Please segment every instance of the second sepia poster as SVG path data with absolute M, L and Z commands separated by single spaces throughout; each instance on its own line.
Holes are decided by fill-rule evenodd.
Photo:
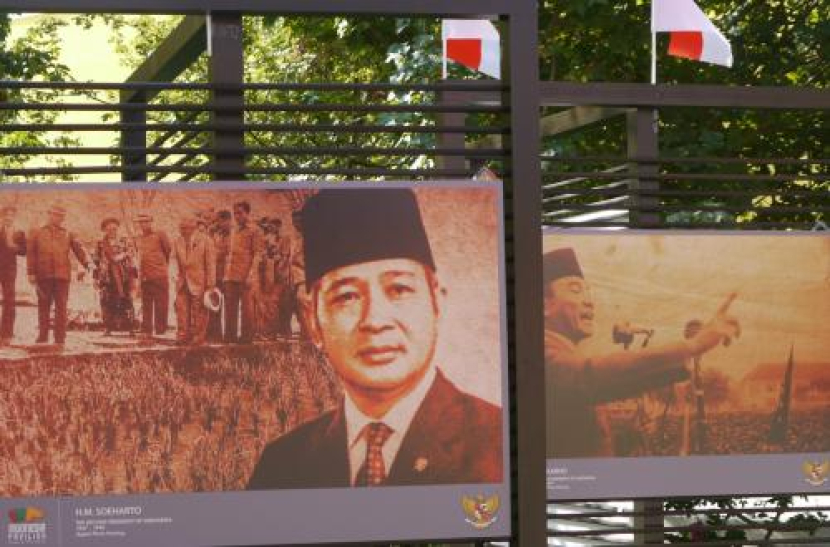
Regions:
M 827 493 L 830 486 L 830 237 L 816 233 L 794 234 L 686 232 L 630 232 L 551 230 L 544 233 L 544 306 L 547 413 L 547 486 L 550 499 L 586 499 L 791 492 Z

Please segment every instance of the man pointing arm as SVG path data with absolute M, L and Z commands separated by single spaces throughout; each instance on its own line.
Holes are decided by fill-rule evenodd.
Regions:
M 691 338 L 647 348 L 590 355 L 584 353 L 578 345 L 594 334 L 594 302 L 574 251 L 568 247 L 547 253 L 544 258 L 545 301 L 544 306 L 548 433 L 548 455 L 552 457 L 586 457 L 612 455 L 607 427 L 597 413 L 596 405 L 612 401 L 626 399 L 688 379 L 687 360 L 705 353 L 722 343 L 727 344 L 741 333 L 738 321 L 727 313 L 736 296 L 733 292 L 728 295 L 713 317 Z

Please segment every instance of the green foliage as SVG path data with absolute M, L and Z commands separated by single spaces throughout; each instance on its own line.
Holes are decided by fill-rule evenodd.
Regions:
M 244 17 L 245 79 L 249 82 L 317 83 L 322 82 L 407 84 L 436 81 L 441 76 L 440 20 L 424 18 L 355 17 Z M 246 144 L 253 147 L 358 147 L 400 148 L 434 146 L 435 136 L 427 133 L 346 133 L 263 131 L 246 133 Z M 176 17 L 133 17 L 118 15 L 79 16 L 77 23 L 90 25 L 98 18 L 110 25 L 117 50 L 128 67 L 135 68 L 160 44 L 181 19 Z M 400 104 L 433 103 L 435 98 L 423 92 L 306 90 L 276 91 L 251 90 L 246 93 L 246 103 L 329 104 L 366 104 L 388 102 Z M 435 117 L 418 113 L 281 112 L 247 112 L 246 122 L 258 124 L 344 125 L 430 125 Z M 432 166 L 432 161 L 424 156 L 348 155 L 263 155 L 249 157 L 248 164 L 253 167 L 280 168 L 327 168 L 395 167 L 420 168 Z M 208 98 L 207 93 L 167 91 L 155 98 L 156 102 L 205 102 Z M 177 80 L 185 82 L 207 81 L 209 60 L 204 56 Z M 192 121 L 191 115 L 179 113 L 151 113 L 148 119 L 159 122 Z M 480 77 L 466 69 L 451 64 L 449 76 L 455 79 Z M 187 143 L 195 147 L 209 145 L 208 136 L 203 133 Z M 207 162 L 205 156 L 190 159 L 189 166 Z M 150 134 L 150 143 L 162 135 Z M 284 177 L 265 177 L 257 175 L 256 179 Z
M 796 499 L 806 500 L 806 497 L 774 496 L 767 498 L 687 498 L 676 500 L 670 500 L 664 503 L 664 510 L 685 513 L 691 524 L 687 531 L 665 533 L 665 539 L 672 544 L 695 542 L 718 541 L 725 542 L 735 540 L 734 547 L 746 545 L 746 540 L 771 540 L 776 532 L 789 527 L 791 533 L 813 536 L 820 527 L 826 527 L 828 523 L 828 515 L 820 511 L 812 511 L 806 508 L 800 512 L 791 510 L 797 508 Z M 695 512 L 701 508 L 709 511 L 703 517 L 695 516 Z
M 429 18 L 360 17 L 271 17 L 245 17 L 246 80 L 252 82 L 372 82 L 413 83 L 438 81 L 441 69 L 440 20 Z M 661 37 L 659 78 L 663 82 L 809 86 L 826 87 L 830 70 L 827 38 L 830 26 L 817 0 L 783 0 L 739 3 L 725 0 L 701 0 L 700 4 L 732 41 L 736 62 L 730 69 L 665 56 L 665 37 Z M 540 67 L 543 80 L 646 82 L 649 64 L 649 2 L 645 0 L 544 0 L 540 5 Z M 687 157 L 709 156 L 825 158 L 826 114 L 811 112 L 774 113 L 742 110 L 663 109 L 660 118 L 661 149 L 664 155 Z M 750 166 L 672 165 L 674 172 L 790 175 L 792 179 L 757 182 L 761 198 L 731 200 L 702 196 L 700 203 L 712 209 L 725 204 L 747 209 L 772 204 L 803 205 L 806 198 L 782 198 L 781 189 L 828 189 L 828 182 L 813 180 L 822 170 L 821 165 L 789 166 L 758 162 Z M 248 146 L 321 147 L 355 146 L 391 148 L 434 146 L 434 135 L 413 133 L 340 134 L 278 131 L 246 134 Z M 137 67 L 181 20 L 177 17 L 134 17 L 119 15 L 80 16 L 81 25 L 100 17 L 112 27 L 118 51 L 129 66 Z M 369 125 L 426 125 L 435 121 L 432 115 L 399 113 L 293 112 L 251 112 L 245 120 L 251 123 Z M 248 158 L 251 166 L 282 168 L 428 167 L 434 164 L 424 156 L 310 155 L 302 156 L 261 155 Z M 373 103 L 390 101 L 413 105 L 436 99 L 423 93 L 400 93 L 303 90 L 299 91 L 249 91 L 246 96 L 247 103 Z M 625 155 L 625 125 L 620 117 L 580 132 L 544 141 L 545 152 L 560 155 Z M 714 221 L 734 219 L 733 213 L 705 210 L 693 215 L 666 213 L 668 222 L 694 220 Z M 208 99 L 207 93 L 169 91 L 158 95 L 156 102 L 202 102 Z M 207 81 L 208 62 L 204 56 L 178 79 L 182 81 Z M 151 121 L 207 120 L 205 116 L 170 112 L 150 114 Z M 451 79 L 479 78 L 475 74 L 450 62 Z M 777 220 L 760 212 L 738 214 L 740 220 Z M 186 142 L 193 147 L 209 145 L 208 134 L 199 134 Z M 683 181 L 673 183 L 677 189 L 700 189 L 706 183 Z M 189 166 L 205 163 L 209 158 L 197 155 L 187 160 Z M 737 180 L 720 189 L 742 189 L 745 182 Z M 150 143 L 164 135 L 150 134 Z
M 658 80 L 662 83 L 827 87 L 830 76 L 830 20 L 820 15 L 827 10 L 818 0 L 775 0 L 768 2 L 736 2 L 732 0 L 698 0 L 701 7 L 732 43 L 735 62 L 732 69 L 671 57 L 666 54 L 667 37 L 658 37 Z M 540 67 L 542 79 L 578 81 L 648 82 L 650 61 L 650 4 L 649 0 L 544 0 L 540 12 Z M 827 116 L 825 112 L 736 109 L 665 108 L 660 111 L 660 147 L 662 156 L 679 157 L 795 158 L 802 159 L 827 158 Z M 772 204 L 808 208 L 822 203 L 830 184 L 815 177 L 827 172 L 822 165 L 780 165 L 771 161 L 748 164 L 677 164 L 666 168 L 681 175 L 677 181 L 663 181 L 663 186 L 678 190 L 747 190 L 746 180 L 730 180 L 729 174 L 787 175 L 783 180 L 752 180 L 752 187 L 758 190 L 759 198 L 700 197 L 696 204 L 704 207 L 698 213 L 664 213 L 666 222 L 769 221 L 811 222 L 827 217 L 821 213 L 773 214 L 762 210 Z M 547 139 L 544 144 L 547 153 L 562 155 L 625 155 L 625 125 L 618 119 L 563 137 Z M 684 173 L 727 175 L 723 181 L 694 181 L 682 179 Z M 713 210 L 720 205 L 747 210 L 736 214 Z M 800 196 L 784 197 L 790 190 L 815 192 Z M 685 198 L 666 205 L 691 204 L 693 200 Z
M 71 76 L 67 67 L 58 61 L 60 50 L 60 41 L 58 32 L 64 23 L 54 18 L 45 18 L 28 30 L 24 36 L 16 40 L 9 39 L 10 21 L 8 14 L 0 14 L 0 80 L 70 81 Z M 0 147 L 50 147 L 55 148 L 77 144 L 77 139 L 67 133 L 39 131 L 0 132 Z M 58 117 L 57 112 L 32 110 L 24 111 L 5 110 L 0 112 L 0 123 L 6 124 L 17 123 L 44 124 L 54 123 Z M 18 90 L 0 89 L 0 101 L 19 102 L 54 102 L 60 100 L 61 92 L 53 90 Z M 0 155 L 0 170 L 30 165 L 35 155 L 19 153 Z M 66 165 L 66 159 L 58 157 L 40 157 L 37 163 L 55 166 Z M 66 180 L 66 176 L 48 177 L 23 177 L 27 181 Z M 0 180 L 6 180 L 1 175 Z
M 817 0 L 782 0 L 737 2 L 733 0 L 699 0 L 698 4 L 732 43 L 735 63 L 731 69 L 671 57 L 665 54 L 666 42 L 663 36 L 658 49 L 659 81 L 667 83 L 706 83 L 748 85 L 792 85 L 826 87 L 830 78 L 830 23 L 826 16 L 827 5 Z M 542 0 L 540 12 L 540 67 L 542 80 L 648 82 L 650 54 L 650 0 Z

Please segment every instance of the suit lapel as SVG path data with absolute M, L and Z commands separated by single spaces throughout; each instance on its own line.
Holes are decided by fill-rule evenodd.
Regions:
M 310 478 L 312 482 L 332 487 L 347 487 L 351 485 L 344 409 L 342 401 L 333 413 L 329 422 L 320 430 L 320 434 L 312 439 L 312 450 L 308 453 L 314 455 L 314 463 L 308 467 L 315 476 Z
M 443 375 L 439 369 L 431 387 L 411 423 L 392 466 L 387 481 L 390 485 L 432 483 L 437 481 L 437 477 L 453 472 L 453 468 L 458 465 L 455 453 L 462 435 L 463 424 L 456 419 L 459 412 L 456 404 L 458 391 Z

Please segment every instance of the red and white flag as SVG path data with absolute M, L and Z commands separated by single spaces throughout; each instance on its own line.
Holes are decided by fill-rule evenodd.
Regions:
M 652 20 L 651 27 L 652 33 L 667 32 L 671 34 L 668 54 L 676 56 L 731 67 L 733 62 L 733 58 L 730 43 L 708 18 L 693 0 L 652 0 Z
M 444 19 L 442 23 L 443 67 L 443 78 L 447 78 L 447 63 L 448 59 L 497 79 L 500 79 L 501 59 L 500 39 L 498 31 L 489 20 L 462 20 Z

